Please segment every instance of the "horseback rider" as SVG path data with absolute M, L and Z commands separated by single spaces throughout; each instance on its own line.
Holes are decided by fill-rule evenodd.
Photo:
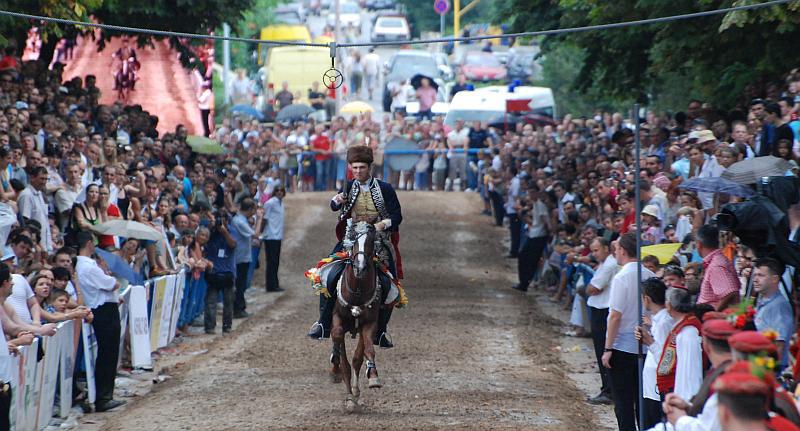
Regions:
M 138 66 L 136 51 L 128 45 L 130 42 L 128 36 L 123 36 L 121 39 L 122 46 L 111 55 L 114 62 L 113 69 L 113 73 L 115 82 L 114 86 L 114 90 L 118 90 L 122 85 L 129 85 L 131 90 L 135 90 L 135 85 Z
M 336 230 L 338 242 L 332 253 L 340 252 L 346 247 L 348 242 L 343 240 L 350 236 L 350 226 L 360 221 L 367 221 L 374 224 L 380 244 L 376 250 L 376 255 L 397 279 L 402 279 L 402 266 L 397 245 L 399 241 L 399 226 L 402 220 L 401 206 L 394 189 L 389 183 L 374 178 L 370 175 L 373 158 L 372 150 L 369 146 L 358 145 L 349 148 L 347 152 L 347 161 L 353 173 L 354 179 L 346 183 L 332 199 L 330 205 L 332 211 L 340 211 L 339 221 Z M 320 316 L 307 335 L 315 339 L 328 338 L 332 325 L 332 313 L 334 308 L 336 295 L 332 295 L 328 298 L 320 294 Z M 393 344 L 387 332 L 387 327 L 393 308 L 382 307 L 378 319 L 378 326 L 373 343 L 385 348 L 392 348 Z

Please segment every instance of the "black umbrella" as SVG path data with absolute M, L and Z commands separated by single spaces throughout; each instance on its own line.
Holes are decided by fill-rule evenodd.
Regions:
M 414 89 L 418 89 L 422 84 L 421 85 L 421 80 L 424 78 L 428 79 L 429 83 L 432 87 L 438 91 L 439 86 L 438 85 L 433 79 L 428 76 L 420 74 L 416 74 L 411 78 L 410 83 L 413 87 Z
M 305 104 L 292 104 L 285 107 L 279 111 L 275 119 L 276 121 L 281 122 L 289 122 L 293 121 L 304 120 L 307 116 L 316 111 L 309 106 Z

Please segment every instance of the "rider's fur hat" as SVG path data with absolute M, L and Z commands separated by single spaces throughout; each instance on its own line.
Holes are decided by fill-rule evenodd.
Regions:
M 352 164 L 353 163 L 362 163 L 373 164 L 373 153 L 371 148 L 367 146 L 363 145 L 356 145 L 348 148 L 347 155 L 347 162 Z

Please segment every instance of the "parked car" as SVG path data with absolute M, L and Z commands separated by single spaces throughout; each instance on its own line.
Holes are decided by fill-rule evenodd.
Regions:
M 383 10 L 387 10 L 394 9 L 395 5 L 395 0 L 366 0 L 365 7 L 370 11 Z
M 387 41 L 405 41 L 410 40 L 410 27 L 405 17 L 401 16 L 378 16 L 374 21 L 371 37 L 372 42 Z
M 361 28 L 361 9 L 356 3 L 348 2 L 344 2 L 340 4 L 340 26 L 345 27 L 352 26 L 356 28 Z M 331 5 L 327 19 L 327 24 L 331 26 L 335 26 L 336 15 L 335 6 Z
M 501 64 L 499 60 L 491 53 L 480 51 L 470 51 L 465 54 L 464 59 L 461 65 L 461 70 L 465 75 L 468 80 L 481 81 L 502 80 L 507 77 L 507 70 L 505 66 Z
M 536 53 L 523 53 L 514 55 L 510 60 L 507 66 L 509 80 L 513 80 L 518 79 L 522 82 L 529 82 L 534 79 L 536 75 L 540 70 L 540 66 L 534 62 Z
M 305 21 L 304 10 L 300 4 L 292 4 L 290 5 L 286 5 L 275 8 L 274 13 L 274 19 L 276 24 L 297 25 L 303 25 L 304 21 Z
M 444 89 L 444 82 L 435 58 L 433 54 L 427 51 L 409 50 L 400 50 L 393 55 L 384 65 L 384 73 L 383 108 L 385 112 L 390 112 L 392 100 L 391 93 L 389 89 L 393 84 L 402 80 L 408 80 L 417 74 L 425 75 L 433 79 L 439 85 L 440 89 Z

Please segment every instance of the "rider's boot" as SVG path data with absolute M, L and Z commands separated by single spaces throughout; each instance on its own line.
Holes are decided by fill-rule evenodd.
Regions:
M 379 312 L 377 328 L 373 344 L 383 348 L 390 348 L 394 347 L 390 336 L 387 331 L 387 327 L 394 307 L 390 308 L 381 308 Z
M 308 337 L 315 339 L 321 339 L 330 337 L 330 331 L 332 327 L 332 316 L 335 303 L 335 299 L 332 295 L 330 298 L 326 298 L 324 295 L 320 295 L 320 306 L 319 304 L 320 315 L 319 320 L 313 324 L 310 330 L 307 334 Z

